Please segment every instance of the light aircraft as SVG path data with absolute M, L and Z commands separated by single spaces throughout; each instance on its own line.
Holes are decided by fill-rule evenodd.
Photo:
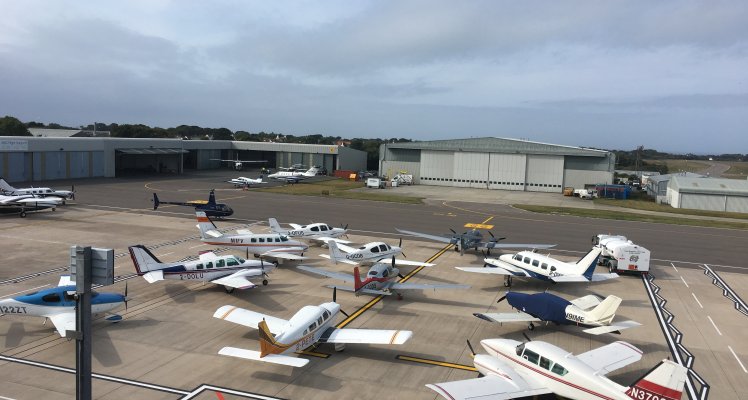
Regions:
M 0 213 L 18 213 L 21 218 L 27 217 L 27 211 L 36 211 L 50 208 L 54 211 L 59 204 L 63 201 L 58 198 L 41 198 L 31 194 L 26 194 L 24 195 L 11 195 L 13 196 L 0 195 Z
M 402 254 L 402 238 L 398 246 L 391 246 L 383 242 L 370 242 L 356 249 L 333 241 L 328 241 L 329 254 L 322 254 L 319 256 L 332 260 L 336 265 L 339 261 L 351 265 L 368 264 L 372 264 L 384 261 L 387 262 L 389 258 Z M 434 266 L 434 264 L 396 259 L 395 264 L 401 266 Z
M 265 160 L 239 160 L 237 154 L 237 158 L 233 160 L 229 159 L 210 159 L 211 161 L 215 161 L 226 162 L 230 164 L 233 163 L 234 169 L 238 171 L 243 169 L 243 164 L 248 163 L 256 164 L 257 163 L 267 163 L 267 161 Z
M 314 166 L 303 172 L 293 170 L 285 171 L 279 171 L 273 174 L 266 176 L 270 179 L 275 179 L 287 182 L 293 184 L 298 183 L 299 181 L 307 179 L 316 176 L 318 171 L 319 171 L 318 167 Z
M 284 355 L 295 352 L 299 352 L 318 343 L 328 343 L 339 344 L 352 343 L 385 344 L 403 344 L 411 338 L 413 332 L 404 330 L 386 330 L 338 328 L 332 326 L 339 311 L 345 315 L 336 301 L 336 293 L 334 289 L 333 301 L 315 306 L 309 305 L 302 308 L 287 320 L 228 305 L 222 306 L 214 313 L 214 317 L 259 330 L 260 352 L 232 347 L 223 347 L 218 354 L 302 368 L 310 360 Z
M 272 232 L 282 235 L 296 238 L 309 239 L 326 243 L 334 238 L 336 242 L 346 244 L 351 242 L 345 240 L 339 239 L 342 235 L 347 235 L 347 225 L 341 228 L 332 227 L 324 223 L 311 223 L 307 225 L 289 224 L 292 228 L 291 230 L 283 229 L 275 218 L 269 218 L 268 222 Z
M 267 273 L 272 271 L 276 265 L 261 260 L 246 260 L 232 255 L 218 256 L 211 252 L 201 253 L 198 261 L 163 263 L 143 245 L 129 246 L 130 254 L 137 273 L 150 283 L 166 279 L 209 282 L 223 286 L 229 294 L 235 289 L 250 289 L 257 286 L 248 279 L 253 277 L 262 278 L 262 285 L 268 285 Z
M 268 183 L 263 181 L 262 174 L 259 178 L 255 179 L 244 177 L 240 177 L 228 180 L 227 183 L 232 183 L 236 187 L 248 187 L 252 185 Z
M 574 399 L 649 400 L 677 400 L 681 398 L 688 370 L 683 366 L 667 359 L 663 360 L 629 387 L 623 386 L 609 379 L 605 375 L 640 360 L 643 352 L 629 343 L 619 341 L 576 355 L 549 343 L 538 341 L 524 343 L 508 339 L 484 339 L 480 343 L 489 354 L 475 354 L 469 343 L 475 366 L 482 376 L 478 378 L 425 385 L 448 400 L 467 399 L 513 399 L 552 393 L 564 398 Z
M 523 251 L 513 255 L 509 254 L 502 255 L 498 259 L 492 258 L 484 258 L 484 267 L 455 267 L 458 269 L 469 272 L 501 275 L 505 276 L 504 287 L 511 287 L 512 277 L 524 277 L 553 282 L 594 282 L 617 278 L 619 275 L 615 273 L 594 274 L 601 248 L 594 248 L 576 263 L 567 263 L 529 251 Z
M 339 287 L 343 290 L 354 292 L 357 297 L 361 293 L 373 295 L 386 295 L 397 294 L 399 299 L 402 299 L 401 290 L 457 289 L 469 289 L 470 285 L 454 284 L 429 284 L 403 283 L 397 282 L 397 278 L 404 278 L 394 264 L 394 256 L 391 263 L 377 263 L 371 266 L 364 280 L 361 279 L 359 266 L 354 267 L 354 274 L 352 275 L 306 266 L 297 266 L 298 269 L 355 284 L 353 287 Z
M 161 201 L 154 191 L 152 200 L 154 205 L 153 209 L 156 210 L 160 204 L 165 204 L 185 206 L 193 207 L 197 211 L 202 211 L 207 215 L 213 217 L 225 217 L 233 214 L 233 209 L 225 204 L 216 202 L 214 190 L 210 190 L 208 201 L 201 200 L 197 200 L 185 202 L 177 202 Z
M 569 301 L 549 293 L 538 293 L 532 294 L 509 292 L 497 301 L 501 303 L 505 298 L 509 304 L 520 312 L 504 313 L 473 313 L 474 316 L 488 321 L 501 323 L 508 322 L 528 322 L 528 330 L 534 330 L 534 322 L 550 322 L 560 325 L 575 325 L 589 328 L 582 330 L 586 333 L 598 335 L 605 333 L 615 333 L 620 334 L 621 330 L 642 325 L 634 321 L 627 321 L 611 323 L 622 300 L 618 296 L 610 295 L 601 302 L 597 296 L 589 295 Z
M 438 235 L 432 235 L 418 232 L 396 229 L 398 232 L 440 242 L 455 245 L 454 250 L 459 251 L 462 256 L 466 249 L 486 249 L 489 256 L 491 249 L 517 249 L 526 248 L 543 249 L 555 247 L 555 244 L 523 244 L 497 243 L 505 238 L 496 238 L 490 230 L 488 232 L 491 238 L 487 241 L 483 241 L 483 234 L 477 229 L 472 229 L 460 234 L 451 229 L 452 234 Z
M 239 247 L 246 247 L 247 254 L 251 253 L 258 257 L 267 257 L 281 260 L 285 259 L 292 260 L 304 260 L 303 253 L 309 248 L 306 244 L 275 233 L 261 234 L 256 234 L 247 229 L 238 230 L 236 235 L 226 235 L 218 231 L 217 227 L 213 223 L 203 211 L 197 211 L 196 213 L 201 239 L 204 243 L 211 245 L 215 245 Z
M 0 178 L 0 190 L 3 194 L 11 196 L 26 195 L 31 195 L 42 198 L 53 197 L 61 199 L 63 204 L 65 204 L 65 200 L 70 199 L 75 199 L 75 191 L 73 185 L 70 190 L 56 190 L 46 187 L 16 188 L 12 186 L 1 177 Z
M 5 315 L 16 315 L 42 317 L 50 319 L 61 336 L 66 337 L 66 331 L 76 331 L 76 302 L 75 298 L 76 286 L 69 276 L 62 276 L 57 287 L 43 290 L 8 299 L 0 300 L 0 312 Z M 91 300 L 92 314 L 98 314 L 108 312 L 123 304 L 127 307 L 127 286 L 124 294 L 93 292 Z M 120 315 L 110 315 L 107 320 L 115 322 L 122 320 Z

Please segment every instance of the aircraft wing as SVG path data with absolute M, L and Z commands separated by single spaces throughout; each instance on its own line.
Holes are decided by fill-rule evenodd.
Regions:
M 157 281 L 163 280 L 163 270 L 158 270 L 154 271 L 151 271 L 144 274 L 143 273 L 143 278 L 149 283 L 153 283 Z
M 487 321 L 500 323 L 509 322 L 541 322 L 542 320 L 531 315 L 523 312 L 514 312 L 512 313 L 474 313 L 473 315 L 479 318 Z
M 551 393 L 547 388 L 539 387 L 531 387 L 525 382 L 516 382 L 521 385 L 514 384 L 512 380 L 508 380 L 495 375 L 483 376 L 485 377 L 435 384 L 427 384 L 426 386 L 433 390 L 446 399 L 452 400 L 465 399 L 498 400 L 511 399 Z
M 302 270 L 316 274 L 321 275 L 332 278 L 341 280 L 345 282 L 354 282 L 354 277 L 348 274 L 330 271 L 318 268 L 311 267 L 303 265 L 300 265 L 296 267 Z
M 400 266 L 420 266 L 431 267 L 436 265 L 436 264 L 421 262 L 404 260 L 400 259 L 395 259 L 395 265 Z M 387 263 L 387 258 L 378 260 L 378 262 Z
M 376 296 L 380 295 L 387 296 L 394 294 L 392 292 L 377 290 L 363 288 L 365 289 L 359 289 L 358 293 L 362 293 Z M 356 292 L 355 288 L 353 287 L 344 286 L 326 285 L 327 288 L 334 289 L 338 289 L 349 292 Z
M 469 289 L 471 285 L 457 284 L 428 284 L 406 283 L 393 283 L 390 287 L 390 289 L 399 290 L 417 290 L 456 289 Z
M 440 242 L 447 243 L 452 243 L 452 239 L 448 237 L 442 236 L 433 235 L 417 232 L 405 230 L 400 230 L 402 229 L 394 228 L 399 232 L 405 234 L 419 237 Z
M 638 322 L 629 320 L 627 321 L 617 322 L 613 324 L 591 328 L 583 330 L 586 333 L 597 335 L 607 333 L 615 333 L 622 330 L 642 325 Z
M 261 271 L 254 269 L 250 270 L 248 269 L 244 269 L 227 276 L 213 280 L 212 283 L 229 287 L 233 288 L 244 289 L 250 289 L 256 287 L 255 284 L 248 280 L 248 277 L 253 276 L 258 276 L 263 275 Z
M 355 251 L 356 251 L 356 249 L 352 247 L 348 246 L 344 244 L 338 244 L 338 246 L 337 247 L 342 251 L 346 253 L 351 253 Z
M 619 341 L 606 345 L 578 355 L 575 357 L 591 367 L 595 370 L 595 374 L 604 375 L 638 361 L 642 358 L 642 351 L 630 344 L 622 341 Z
M 296 367 L 302 367 L 310 361 L 307 359 L 283 355 L 269 354 L 262 357 L 260 352 L 256 351 L 232 347 L 223 347 L 218 354 L 253 360 L 289 366 Z
M 47 317 L 51 320 L 61 337 L 66 337 L 66 331 L 76 331 L 76 318 L 75 311 L 71 310 L 70 312 L 67 312 L 49 315 Z
M 338 245 L 339 248 L 341 244 L 347 244 L 351 243 L 351 241 L 343 240 L 338 238 L 334 238 L 326 236 L 314 236 L 309 239 L 314 240 L 320 241 L 326 244 L 331 241 L 335 241 Z
M 358 263 L 354 261 L 346 259 L 339 259 L 335 262 L 340 262 L 352 265 L 358 265 Z M 331 259 L 331 257 L 327 254 L 320 254 L 320 258 L 321 257 L 328 259 Z
M 456 269 L 461 270 L 468 272 L 487 274 L 507 275 L 516 276 L 530 276 L 525 273 L 521 273 L 510 271 L 500 267 L 455 267 Z
M 601 274 L 593 274 L 592 277 L 591 281 L 596 282 L 601 281 L 618 278 L 620 276 L 616 273 L 603 273 Z
M 258 329 L 258 325 L 260 321 L 265 320 L 271 332 L 275 335 L 281 333 L 284 327 L 289 322 L 286 320 L 229 305 L 225 305 L 216 310 L 213 317 L 249 327 L 254 329 Z
M 549 277 L 552 281 L 557 282 L 590 282 L 584 276 L 580 275 L 563 275 L 559 276 L 555 276 Z
M 307 258 L 296 254 L 288 253 L 274 251 L 270 251 L 262 254 L 260 255 L 263 257 L 267 257 L 283 259 L 295 261 L 304 260 Z
M 544 249 L 551 248 L 557 246 L 554 244 L 524 244 L 502 243 L 496 243 L 490 248 L 497 249 Z M 487 245 L 492 242 L 481 242 L 478 247 L 485 248 L 489 247 Z
M 340 329 L 330 327 L 323 333 L 318 342 L 323 343 L 350 343 L 373 344 L 403 344 L 411 338 L 413 332 L 405 330 L 387 330 L 365 329 L 352 329 L 348 328 Z

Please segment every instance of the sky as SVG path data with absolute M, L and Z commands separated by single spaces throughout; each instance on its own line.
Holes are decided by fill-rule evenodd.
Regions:
M 111 1 L 0 0 L 0 114 L 30 121 L 78 126 L 95 122 L 138 123 L 162 127 L 189 125 L 255 132 L 427 140 L 493 136 L 606 149 L 633 149 L 639 145 L 662 151 L 703 154 L 748 153 L 748 1 L 540 1 L 340 0 L 318 1 L 143 0 Z

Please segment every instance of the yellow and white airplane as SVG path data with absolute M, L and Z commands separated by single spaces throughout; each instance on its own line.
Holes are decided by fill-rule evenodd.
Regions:
M 280 260 L 304 260 L 303 253 L 308 249 L 308 245 L 276 233 L 261 234 L 252 232 L 248 230 L 238 230 L 236 235 L 226 235 L 220 232 L 210 219 L 206 216 L 205 212 L 197 211 L 196 214 L 202 241 L 207 244 L 224 246 L 243 247 L 247 249 L 247 253 L 252 253 L 257 257 L 274 258 Z
M 283 319 L 228 305 L 222 306 L 214 313 L 214 317 L 259 330 L 260 352 L 256 351 L 232 347 L 223 347 L 218 354 L 302 368 L 310 360 L 284 355 L 295 352 L 299 352 L 318 343 L 344 344 L 348 343 L 371 344 L 403 344 L 411 338 L 413 332 L 402 330 L 386 330 L 338 328 L 332 327 L 341 306 L 336 303 L 336 291 L 333 290 L 333 301 L 315 306 L 309 305 L 302 308 L 288 320 Z
M 575 356 L 571 353 L 549 343 L 538 341 L 524 343 L 508 339 L 484 339 L 481 344 L 488 354 L 475 354 L 470 346 L 476 369 L 484 376 L 474 379 L 425 385 L 448 400 L 469 399 L 484 399 L 503 400 L 552 393 L 564 398 L 583 400 L 592 399 L 628 400 L 677 400 L 681 397 L 688 371 L 686 367 L 665 359 L 629 387 L 623 386 L 605 377 L 609 373 L 640 360 L 643 352 L 627 342 L 618 341 Z

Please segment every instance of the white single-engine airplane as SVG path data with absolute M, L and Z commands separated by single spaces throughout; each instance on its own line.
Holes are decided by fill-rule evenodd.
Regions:
M 269 218 L 268 222 L 272 232 L 282 235 L 290 237 L 313 240 L 321 242 L 325 244 L 329 241 L 334 239 L 338 243 L 346 244 L 351 242 L 344 240 L 338 238 L 347 234 L 347 226 L 340 228 L 332 227 L 324 223 L 311 223 L 307 225 L 301 225 L 289 223 L 292 228 L 291 230 L 283 229 L 275 218 Z
M 51 320 L 60 336 L 65 337 L 67 331 L 76 331 L 76 302 L 75 298 L 76 286 L 69 276 L 62 276 L 57 287 L 30 293 L 9 299 L 0 300 L 0 312 L 4 315 L 17 315 L 42 317 Z M 98 314 L 107 312 L 122 305 L 127 306 L 127 287 L 124 294 L 92 292 L 91 305 L 92 314 Z M 115 322 L 121 321 L 122 317 L 118 315 L 111 315 L 105 319 Z
M 248 279 L 253 277 L 262 278 L 262 285 L 268 285 L 267 274 L 275 268 L 274 264 L 265 262 L 261 260 L 246 260 L 232 255 L 218 256 L 211 252 L 201 253 L 198 261 L 163 263 L 143 245 L 129 246 L 130 254 L 137 273 L 145 279 L 149 284 L 166 279 L 209 282 L 223 286 L 229 294 L 235 289 L 250 289 L 257 286 Z
M 512 277 L 522 277 L 554 282 L 594 282 L 617 278 L 619 274 L 613 273 L 594 274 L 601 248 L 594 248 L 576 263 L 567 263 L 529 251 L 524 251 L 514 254 L 504 254 L 497 259 L 493 258 L 484 258 L 484 267 L 455 267 L 468 272 L 504 275 L 504 287 L 511 287 Z
M 299 181 L 307 179 L 316 176 L 319 170 L 315 165 L 304 172 L 297 171 L 293 170 L 285 171 L 279 171 L 273 174 L 266 176 L 270 179 L 275 179 L 287 182 L 293 184 L 298 183 Z
M 261 175 L 259 178 L 255 179 L 244 177 L 240 177 L 231 179 L 226 182 L 231 183 L 236 187 L 248 187 L 252 185 L 263 184 L 268 183 L 263 181 L 263 177 Z
M 335 264 L 341 262 L 352 265 L 357 265 L 362 264 L 366 265 L 373 264 L 380 262 L 386 262 L 392 257 L 402 254 L 402 249 L 401 247 L 402 239 L 399 246 L 391 246 L 383 242 L 370 242 L 356 249 L 333 241 L 328 241 L 329 254 L 322 254 L 319 256 L 332 260 Z M 434 266 L 434 264 L 395 259 L 395 264 L 401 266 Z
M 201 211 L 196 212 L 196 214 L 202 242 L 213 245 L 241 247 L 245 247 L 248 254 L 251 253 L 258 257 L 274 258 L 280 260 L 304 260 L 303 254 L 308 248 L 307 244 L 294 240 L 290 240 L 285 236 L 274 233 L 264 234 L 256 234 L 244 229 L 238 230 L 236 235 L 225 235 L 221 233 L 209 218 Z
M 1 177 L 0 178 L 0 192 L 10 196 L 31 195 L 44 198 L 49 197 L 53 197 L 61 199 L 62 204 L 65 204 L 65 200 L 70 199 L 75 199 L 75 193 L 74 186 L 69 190 L 56 190 L 46 187 L 16 188 L 12 186 Z
M 604 376 L 609 373 L 640 360 L 643 352 L 627 342 L 618 341 L 575 356 L 569 352 L 546 342 L 535 341 L 524 343 L 508 339 L 484 339 L 481 344 L 488 354 L 475 354 L 471 346 L 475 367 L 484 376 L 474 379 L 425 385 L 448 400 L 467 399 L 510 399 L 552 393 L 564 398 L 584 400 L 593 399 L 628 400 L 680 400 L 687 376 L 687 368 L 665 358 L 630 387 L 622 386 Z
M 336 301 L 336 293 L 334 289 L 333 301 L 315 306 L 308 305 L 302 308 L 288 320 L 275 317 L 228 305 L 222 306 L 214 313 L 214 317 L 259 330 L 260 352 L 232 347 L 223 347 L 218 354 L 302 368 L 310 360 L 284 355 L 295 352 L 299 352 L 318 343 L 344 344 L 348 343 L 389 344 L 403 344 L 411 338 L 413 332 L 402 330 L 387 330 L 336 328 L 332 326 L 339 311 L 343 313 Z
M 403 299 L 400 291 L 405 290 L 470 289 L 470 285 L 456 284 L 431 284 L 403 283 L 397 282 L 397 278 L 404 278 L 394 264 L 394 256 L 392 263 L 377 263 L 372 266 L 363 280 L 361 279 L 359 266 L 354 267 L 354 274 L 352 275 L 306 266 L 297 266 L 297 268 L 313 273 L 340 280 L 349 283 L 353 283 L 354 287 L 339 287 L 343 290 L 354 292 L 357 297 L 362 293 L 373 295 L 386 295 L 397 294 L 399 299 Z

